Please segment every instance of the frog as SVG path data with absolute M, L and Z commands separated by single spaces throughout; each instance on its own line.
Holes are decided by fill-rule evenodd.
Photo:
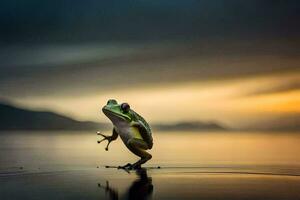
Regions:
M 144 118 L 132 109 L 128 103 L 122 103 L 118 104 L 117 100 L 113 99 L 108 99 L 107 104 L 102 107 L 102 111 L 106 116 L 112 123 L 113 127 L 112 131 L 112 135 L 108 136 L 101 133 L 97 130 L 97 134 L 103 137 L 103 139 L 98 141 L 99 144 L 107 139 L 108 142 L 104 150 L 108 151 L 108 148 L 111 142 L 115 140 L 120 136 L 121 139 L 128 150 L 140 158 L 138 161 L 132 164 L 130 163 L 122 166 L 118 166 L 118 168 L 127 169 L 140 169 L 142 164 L 144 164 L 152 158 L 152 155 L 146 151 L 152 149 L 153 143 L 152 132 L 150 126 Z

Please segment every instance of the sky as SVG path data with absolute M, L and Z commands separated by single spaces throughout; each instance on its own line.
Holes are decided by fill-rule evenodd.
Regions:
M 189 0 L 181 1 L 125 0 L 119 1 L 81 0 L 46 0 L 42 1 L 32 0 L 5 0 L 0 2 L 0 99 L 17 105 L 36 110 L 48 110 L 67 115 L 80 120 L 107 121 L 100 110 L 108 99 L 114 98 L 121 102 L 128 102 L 132 108 L 152 123 L 168 123 L 180 121 L 213 121 L 233 127 L 256 127 L 279 122 L 289 124 L 300 118 L 300 25 L 300 2 L 295 0 L 255 0 L 249 1 L 227 0 Z

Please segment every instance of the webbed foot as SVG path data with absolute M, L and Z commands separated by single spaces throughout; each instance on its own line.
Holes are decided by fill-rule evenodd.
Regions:
M 131 169 L 132 165 L 131 163 L 127 163 L 126 165 L 122 166 L 118 166 L 118 169 Z
M 106 145 L 105 150 L 108 151 L 108 149 L 109 145 L 112 140 L 112 137 L 110 136 L 102 135 L 104 134 L 100 133 L 100 131 L 95 132 L 98 134 L 96 135 L 99 135 L 103 137 L 103 139 L 97 141 L 98 145 L 99 144 L 104 141 L 107 140 L 108 142 L 107 147 Z
M 121 169 L 127 172 L 128 173 L 130 173 L 131 167 L 132 169 L 132 164 L 128 163 L 126 165 L 122 166 L 118 166 L 118 169 Z
M 134 170 L 141 169 L 141 165 L 139 164 L 134 163 L 136 164 L 131 164 L 129 163 L 123 166 L 118 166 L 118 169 L 123 169 L 127 171 L 132 170 Z

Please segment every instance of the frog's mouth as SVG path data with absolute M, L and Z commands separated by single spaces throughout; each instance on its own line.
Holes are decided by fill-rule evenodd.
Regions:
M 109 118 L 111 119 L 112 118 L 116 118 L 114 117 L 119 118 L 120 118 L 127 121 L 131 121 L 131 118 L 126 115 L 120 114 L 122 113 L 117 113 L 105 108 L 104 106 L 102 109 L 102 110 L 105 115 Z

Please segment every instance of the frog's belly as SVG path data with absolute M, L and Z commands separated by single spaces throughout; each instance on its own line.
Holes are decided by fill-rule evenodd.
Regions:
M 117 127 L 118 133 L 125 144 L 126 144 L 128 140 L 133 138 L 142 139 L 143 141 L 143 138 L 142 138 L 138 128 L 129 126 L 128 126 Z

